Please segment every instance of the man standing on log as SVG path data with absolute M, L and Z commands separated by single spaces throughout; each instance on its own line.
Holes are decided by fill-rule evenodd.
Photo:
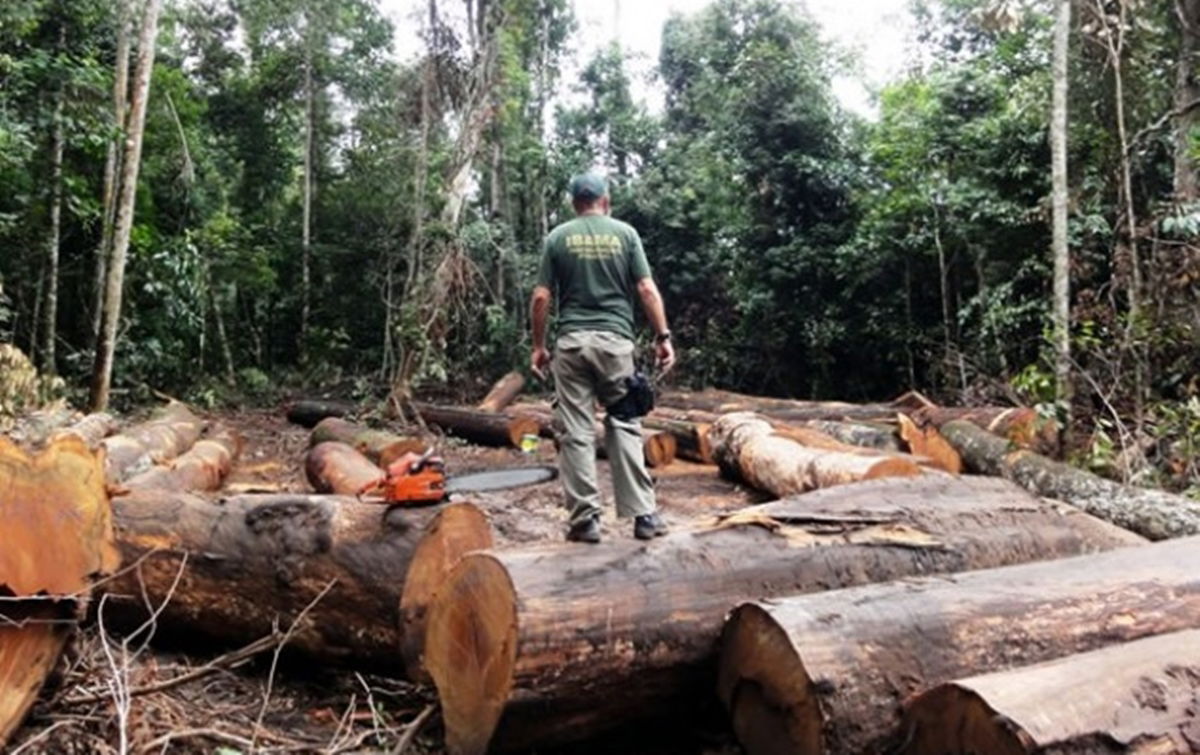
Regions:
M 634 375 L 634 295 L 635 291 L 656 335 L 658 365 L 664 373 L 673 366 L 675 357 L 662 298 L 654 281 L 637 231 L 627 224 L 609 217 L 610 203 L 605 179 L 591 173 L 572 177 L 569 188 L 577 217 L 554 228 L 547 237 L 531 304 L 533 346 L 531 370 L 541 378 L 552 360 L 545 341 L 552 290 L 558 297 L 558 335 L 552 367 L 556 385 L 556 419 L 561 431 L 560 471 L 571 516 L 567 540 L 590 543 L 600 542 L 600 498 L 596 479 L 594 405 L 597 398 L 605 408 L 605 447 L 611 465 L 618 517 L 634 517 L 634 537 L 646 540 L 667 532 L 657 511 L 653 485 L 644 465 L 640 416 L 626 405 L 637 402 L 629 381 Z

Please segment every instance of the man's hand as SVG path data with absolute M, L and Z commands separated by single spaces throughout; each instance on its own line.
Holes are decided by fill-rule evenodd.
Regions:
M 539 379 L 546 380 L 546 369 L 549 365 L 551 361 L 551 354 L 545 347 L 535 347 L 532 352 L 531 363 L 531 370 Z
M 667 340 L 659 341 L 656 346 L 656 353 L 659 370 L 661 375 L 667 374 L 673 367 L 676 361 L 676 356 L 672 340 L 668 339 Z

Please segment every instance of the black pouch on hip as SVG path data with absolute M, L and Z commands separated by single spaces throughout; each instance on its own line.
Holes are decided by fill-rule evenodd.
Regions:
M 647 376 L 639 370 L 632 375 L 626 378 L 627 391 L 621 399 L 606 407 L 607 413 L 616 419 L 628 422 L 646 415 L 655 407 L 654 386 Z

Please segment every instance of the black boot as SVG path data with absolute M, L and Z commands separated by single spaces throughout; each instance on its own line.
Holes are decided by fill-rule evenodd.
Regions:
M 594 544 L 601 542 L 601 531 L 597 520 L 594 516 L 583 521 L 573 524 L 567 532 L 566 539 L 570 541 Z
M 634 537 L 641 540 L 646 540 L 667 534 L 667 529 L 666 525 L 657 513 L 652 514 L 636 516 L 634 522 Z

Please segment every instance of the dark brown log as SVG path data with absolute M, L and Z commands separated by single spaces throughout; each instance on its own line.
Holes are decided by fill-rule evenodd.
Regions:
M 420 438 L 404 437 L 385 431 L 371 429 L 337 417 L 330 417 L 320 421 L 313 430 L 310 436 L 310 446 L 314 447 L 320 443 L 333 441 L 349 445 L 364 455 L 373 463 L 385 468 L 406 453 L 423 453 L 429 445 Z
M 290 494 L 234 496 L 215 503 L 187 493 L 138 490 L 113 502 L 119 542 L 126 563 L 139 566 L 106 585 L 110 608 L 124 625 L 135 625 L 147 617 L 143 588 L 154 608 L 171 596 L 156 621 L 164 637 L 204 638 L 236 647 L 270 633 L 275 625 L 286 631 L 307 606 L 312 606 L 287 645 L 317 659 L 383 673 L 402 673 L 400 597 L 411 557 L 418 548 L 438 550 L 439 546 L 421 544 L 424 537 L 438 538 L 463 528 L 437 526 L 444 507 L 391 507 L 346 497 Z M 182 570 L 177 588 L 171 588 Z
M 491 743 L 504 750 L 582 739 L 637 718 L 689 709 L 711 684 L 712 659 L 725 614 L 742 599 L 817 590 L 920 574 L 951 572 L 1099 550 L 1142 540 L 1063 505 L 1041 502 L 1004 480 L 941 476 L 878 480 L 838 487 L 751 508 L 694 530 L 674 532 L 647 545 L 627 540 L 586 547 L 568 543 L 466 555 L 437 592 L 429 612 L 424 664 L 438 687 L 451 753 L 480 753 Z
M 512 371 L 498 380 L 477 408 L 484 411 L 493 412 L 500 412 L 507 408 L 520 393 L 525 384 L 525 377 L 518 371 Z
M 1200 629 L 1162 635 L 1007 671 L 959 680 L 935 687 L 906 704 L 904 730 L 911 735 L 901 753 L 940 755 L 983 753 L 998 755 L 1029 755 L 1040 753 L 1095 755 L 1102 753 L 1182 753 L 1200 750 L 1200 722 L 1196 705 L 1200 698 Z
M 309 450 L 305 460 L 305 472 L 309 483 L 316 492 L 344 495 L 358 495 L 382 480 L 385 472 L 352 447 L 344 443 L 329 441 L 320 443 Z
M 709 434 L 713 447 L 714 458 L 728 474 L 756 488 L 780 497 L 857 481 L 887 477 L 917 476 L 921 472 L 915 461 L 897 456 L 871 456 L 805 446 L 779 432 L 766 420 L 754 414 L 738 412 L 722 416 L 713 426 Z
M 122 433 L 104 439 L 100 444 L 105 450 L 105 473 L 107 482 L 111 485 L 121 483 L 126 479 L 147 470 L 153 465 L 168 461 L 187 451 L 197 441 L 205 424 L 180 402 L 172 402 L 157 412 L 153 418 Z
M 1068 502 L 1094 515 L 1154 540 L 1200 534 L 1200 502 L 1164 491 L 1123 485 L 1029 451 L 1013 449 L 1007 441 L 968 422 L 951 422 L 942 427 L 942 434 L 960 453 L 969 469 L 977 472 L 1011 479 L 1035 494 Z
M 352 414 L 357 410 L 357 406 L 352 402 L 340 400 L 314 399 L 304 399 L 295 402 L 288 408 L 287 417 L 289 422 L 308 428 L 312 428 L 325 419 L 331 417 L 342 418 Z
M 233 428 L 221 425 L 215 427 L 190 450 L 168 464 L 160 465 L 127 480 L 124 485 L 128 489 L 141 488 L 180 491 L 214 491 L 220 489 L 241 451 L 242 438 Z
M 93 413 L 86 416 L 69 426 L 53 432 L 50 436 L 51 440 L 66 435 L 73 435 L 79 437 L 91 449 L 97 448 L 104 439 L 117 430 L 117 424 L 114 418 L 106 413 Z
M 900 701 L 922 689 L 963 676 L 1080 653 L 1122 642 L 1200 625 L 1200 537 L 1051 561 L 958 574 L 952 579 L 915 579 L 743 605 L 733 612 L 723 636 L 717 692 L 730 711 L 736 733 L 750 755 L 765 753 L 881 752 L 890 750 L 901 719 Z
M 676 419 L 653 412 L 643 419 L 643 426 L 654 431 L 668 433 L 675 439 L 677 456 L 699 463 L 708 464 L 715 463 L 709 438 L 710 424 L 701 422 L 692 422 Z
M 474 409 L 426 404 L 416 404 L 415 408 L 425 423 L 440 427 L 443 431 L 480 445 L 520 447 L 521 438 L 526 434 L 537 435 L 541 432 L 539 423 L 527 416 L 487 412 Z
M 101 464 L 81 439 L 71 436 L 53 440 L 46 449 L 32 457 L 4 436 L 0 436 L 0 529 L 4 543 L 0 550 L 0 748 L 21 722 L 55 665 L 95 582 L 117 569 L 119 562 Z

